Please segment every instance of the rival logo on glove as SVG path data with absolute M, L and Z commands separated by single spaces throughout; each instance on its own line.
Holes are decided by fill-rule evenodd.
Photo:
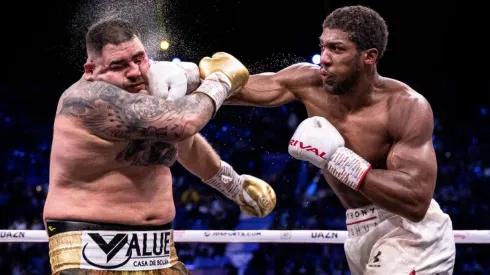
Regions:
M 326 154 L 326 152 L 321 151 L 317 148 L 313 147 L 309 145 L 306 145 L 301 141 L 291 139 L 289 145 L 291 146 L 295 146 L 307 151 L 314 152 L 317 156 L 326 160 L 329 160 L 323 156 L 327 155 Z

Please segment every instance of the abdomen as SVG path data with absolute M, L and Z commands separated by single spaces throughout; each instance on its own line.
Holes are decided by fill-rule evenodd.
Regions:
M 146 224 L 159 224 L 171 222 L 175 215 L 175 211 L 172 193 L 172 180 L 169 168 L 162 165 L 134 166 L 116 161 L 117 153 L 128 145 L 124 142 L 112 142 L 99 139 L 78 129 L 65 132 L 58 129 L 55 133 L 52 147 L 50 169 L 50 185 L 44 211 L 44 218 L 81 220 L 141 225 Z

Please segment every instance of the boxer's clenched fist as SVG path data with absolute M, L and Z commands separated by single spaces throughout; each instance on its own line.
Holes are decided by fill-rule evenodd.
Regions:
M 245 85 L 249 78 L 249 72 L 243 64 L 235 58 L 227 53 L 219 52 L 210 57 L 205 57 L 199 62 L 200 77 L 204 79 L 195 92 L 203 93 L 209 96 L 213 100 L 216 113 L 226 99 L 240 90 Z
M 258 178 L 248 175 L 241 175 L 243 181 L 242 185 L 243 191 L 239 196 L 239 201 L 240 209 L 245 213 L 252 216 L 262 217 L 266 216 L 275 208 L 276 202 L 276 196 L 275 192 L 269 184 L 262 180 Z
M 194 90 L 200 83 L 199 74 L 199 70 L 196 64 L 188 62 L 182 62 L 179 64 L 167 61 L 156 61 L 151 64 L 148 77 L 149 83 L 149 90 L 150 94 L 169 100 L 175 100 L 186 95 L 189 92 Z
M 371 164 L 351 150 L 345 147 L 345 143 L 344 139 L 336 128 L 326 119 L 322 117 L 315 116 L 306 119 L 298 126 L 290 141 L 288 149 L 289 154 L 296 159 L 307 161 L 321 169 L 325 169 L 340 181 L 353 189 L 358 190 L 366 174 L 371 168 Z
M 240 175 L 227 163 L 221 160 L 221 167 L 217 173 L 211 178 L 203 181 L 207 184 L 220 192 L 228 198 L 234 201 L 239 205 L 242 212 L 252 216 L 261 217 L 267 216 L 275 207 L 276 203 L 276 194 L 270 185 L 261 179 L 248 175 Z
M 203 80 L 213 73 L 220 72 L 226 75 L 231 83 L 230 92 L 229 90 L 230 95 L 238 91 L 245 85 L 249 78 L 249 73 L 247 69 L 241 62 L 231 55 L 227 53 L 222 52 L 218 52 L 211 57 L 206 57 L 202 58 L 199 64 L 200 75 Z

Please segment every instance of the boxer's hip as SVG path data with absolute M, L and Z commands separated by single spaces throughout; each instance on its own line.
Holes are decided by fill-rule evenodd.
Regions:
M 380 238 L 393 228 L 398 227 L 402 227 L 407 231 L 418 235 L 422 238 L 426 238 L 430 239 L 438 233 L 434 231 L 444 225 L 451 222 L 450 217 L 442 211 L 436 200 L 432 200 L 425 216 L 423 220 L 419 222 L 412 222 L 405 218 L 382 209 L 374 205 L 367 206 L 362 208 L 354 209 L 350 209 L 346 211 L 346 225 L 349 238 L 371 238 L 376 235 Z
M 83 274 L 99 274 L 97 270 L 104 274 L 187 274 L 188 273 L 178 273 L 180 265 L 174 245 L 171 224 L 156 226 L 138 226 L 75 221 L 47 220 L 46 224 L 48 228 L 50 265 L 53 274 L 80 274 L 70 272 L 74 270 L 87 270 Z M 182 271 L 188 270 L 184 266 Z M 159 273 L 159 270 L 167 272 Z
M 417 274 L 425 274 L 434 270 L 442 274 L 448 274 L 438 270 L 450 270 L 454 263 L 455 245 L 452 224 L 450 217 L 442 211 L 436 201 L 432 200 L 429 208 L 423 220 L 419 222 L 412 222 L 400 216 L 381 209 L 373 205 L 357 209 L 351 209 L 346 212 L 346 224 L 349 237 L 344 244 L 347 259 L 351 268 L 360 271 L 352 274 L 363 274 L 371 269 L 379 272 L 370 274 L 383 274 L 384 271 L 390 273 L 392 269 L 400 271 L 400 274 L 409 274 L 411 270 L 416 270 Z M 404 268 L 411 269 L 405 273 L 401 272 Z

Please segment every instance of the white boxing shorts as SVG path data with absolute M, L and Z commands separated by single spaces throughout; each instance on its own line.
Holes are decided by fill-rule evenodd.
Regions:
M 416 223 L 381 209 L 373 205 L 357 209 L 351 209 L 346 211 L 346 220 L 348 237 L 344 245 L 346 256 L 352 275 L 449 275 L 453 273 L 456 250 L 451 218 L 442 211 L 436 201 L 432 200 L 425 217 L 421 222 Z

